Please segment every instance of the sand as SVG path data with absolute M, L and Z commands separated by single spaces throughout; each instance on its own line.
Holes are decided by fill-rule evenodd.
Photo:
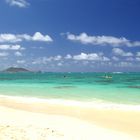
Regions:
M 139 140 L 140 138 L 139 132 L 140 128 L 140 111 L 129 111 L 109 109 L 105 109 L 85 108 L 77 106 L 72 106 L 68 105 L 68 106 L 52 104 L 44 102 L 45 103 L 35 102 L 22 102 L 16 99 L 15 100 L 7 98 L 0 98 L 0 140 L 106 140 L 104 139 L 111 140 Z

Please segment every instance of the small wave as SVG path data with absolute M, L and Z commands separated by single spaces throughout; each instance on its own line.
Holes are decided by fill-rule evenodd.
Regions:
M 46 97 L 46 99 L 34 97 L 28 97 L 14 96 L 10 96 L 0 95 L 0 98 L 12 99 L 13 101 L 15 100 L 16 102 L 29 103 L 29 104 L 36 103 L 46 103 L 54 105 L 59 105 L 70 106 L 74 106 L 86 108 L 102 109 L 113 110 L 111 109 L 116 110 L 133 111 L 140 111 L 140 105 L 138 104 L 139 105 L 122 104 L 110 102 L 105 101 L 96 99 L 93 99 L 93 101 L 79 101 L 75 100 L 61 99 L 47 99 Z
M 111 72 L 115 74 L 121 74 L 125 72 L 123 72 Z

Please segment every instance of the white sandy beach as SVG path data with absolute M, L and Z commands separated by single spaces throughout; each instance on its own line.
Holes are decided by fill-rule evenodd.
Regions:
M 18 100 L 13 100 L 1 98 L 0 101 L 0 140 L 137 140 L 139 139 L 138 135 L 129 134 L 131 131 L 122 131 L 120 124 L 117 126 L 121 129 L 114 129 L 114 127 L 110 127 L 118 123 L 118 125 L 120 120 L 114 117 L 113 114 L 114 113 L 110 114 L 110 118 L 107 119 L 106 112 L 100 110 L 101 112 L 95 111 L 95 113 L 93 109 L 89 115 L 89 111 L 85 111 L 89 117 L 82 118 L 84 111 L 79 108 L 78 116 L 75 115 L 77 111 L 73 108 L 65 107 L 60 107 L 57 105 L 53 105 L 45 104 L 47 105 L 35 103 L 23 103 Z M 127 123 L 132 120 L 128 118 L 133 116 L 128 116 L 125 121 L 123 114 L 119 114 L 122 115 L 122 120 L 120 116 L 122 123 L 122 127 L 124 122 L 126 123 L 126 127 L 131 124 Z M 100 116 L 102 111 L 103 116 Z M 135 124 L 136 122 L 138 120 L 134 120 Z M 128 127 L 135 127 L 133 125 Z M 42 105 L 45 108 L 41 108 Z M 92 122 L 90 119 L 91 116 Z M 107 122 L 108 126 L 106 124 Z

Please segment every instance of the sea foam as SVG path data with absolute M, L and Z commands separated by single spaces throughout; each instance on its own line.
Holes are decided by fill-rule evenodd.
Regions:
M 116 110 L 133 111 L 140 111 L 140 105 L 136 105 L 124 104 L 114 103 L 101 100 L 96 99 L 93 101 L 79 101 L 75 100 L 61 99 L 49 99 L 45 98 L 47 99 L 32 97 L 26 97 L 16 96 L 12 96 L 0 95 L 0 98 L 3 99 L 7 99 L 15 101 L 19 103 L 25 103 L 29 104 L 36 103 L 44 103 L 53 105 L 57 105 L 72 106 L 80 107 L 85 108 L 102 109 L 112 110 Z

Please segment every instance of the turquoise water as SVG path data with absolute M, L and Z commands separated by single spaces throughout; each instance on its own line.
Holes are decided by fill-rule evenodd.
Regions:
M 14 73 L 1 73 L 0 76 L 0 94 L 3 95 L 31 97 L 43 98 L 52 99 L 65 99 L 83 101 L 107 101 L 115 103 L 134 104 L 140 104 L 140 73 Z

